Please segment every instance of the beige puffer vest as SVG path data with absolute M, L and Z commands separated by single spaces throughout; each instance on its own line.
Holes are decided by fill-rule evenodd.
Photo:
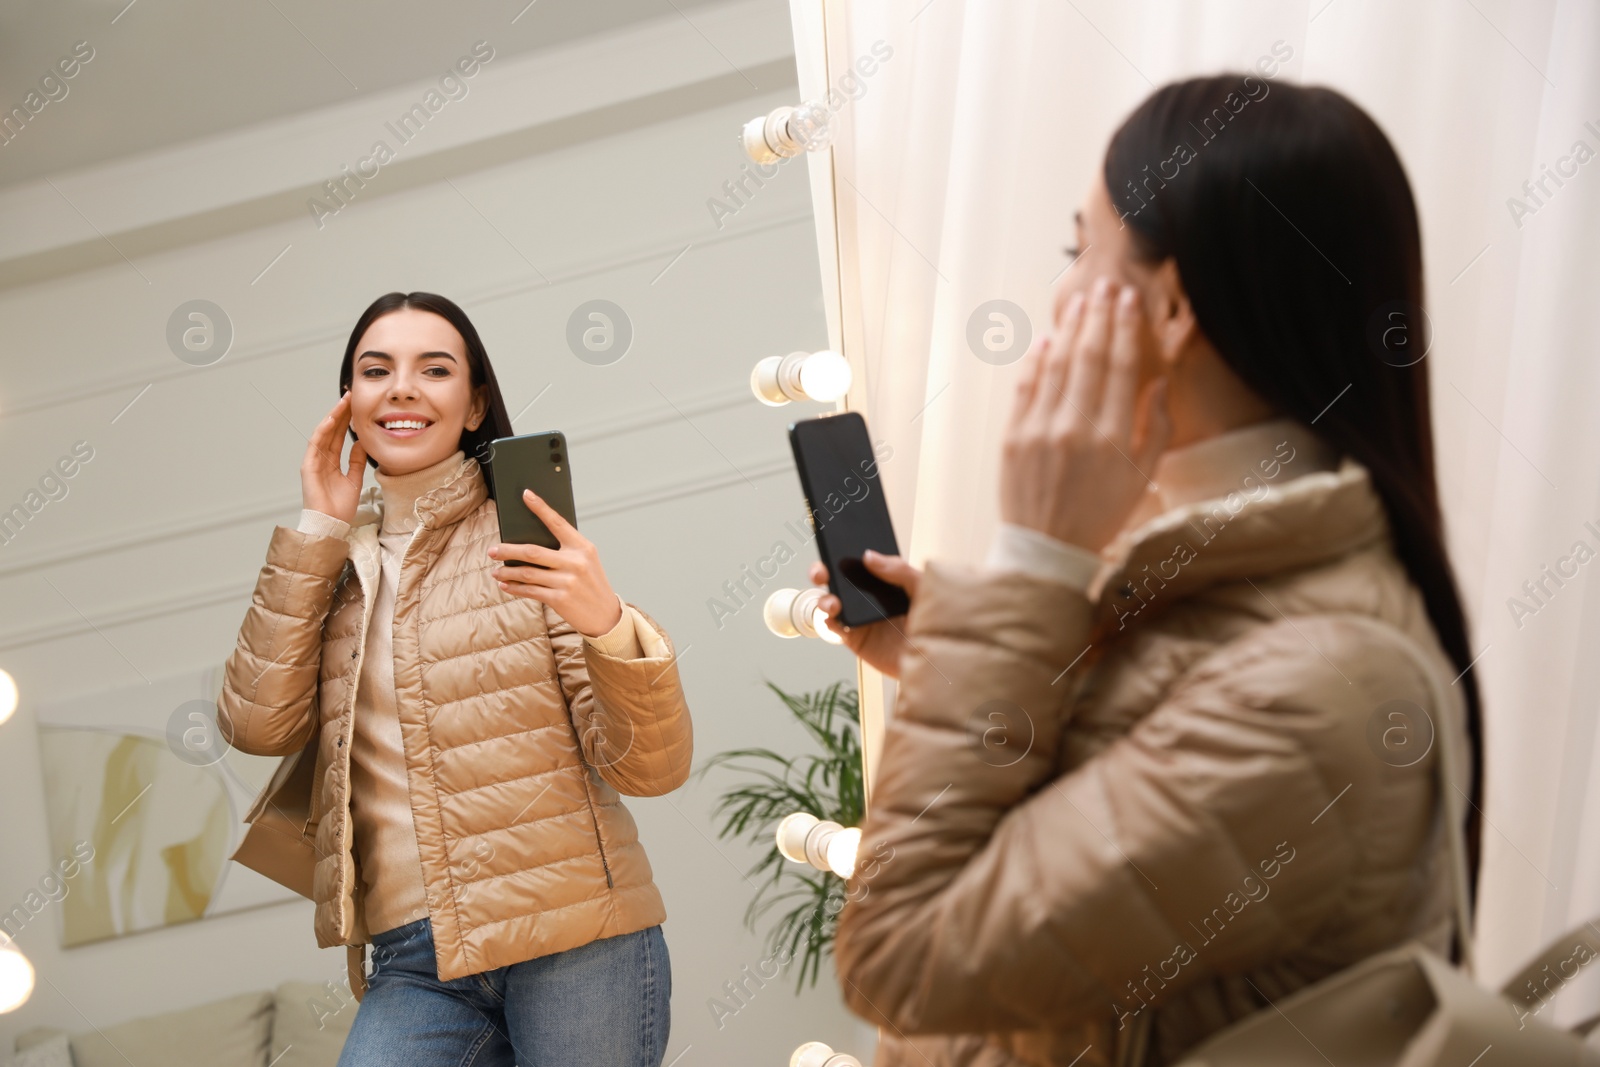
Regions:
M 693 751 L 690 718 L 670 641 L 658 626 L 641 659 L 620 660 L 589 646 L 571 625 L 540 602 L 500 591 L 486 549 L 500 541 L 496 509 L 476 460 L 468 458 L 455 478 L 417 500 L 418 527 L 404 554 L 393 619 L 394 675 L 408 779 L 439 976 L 445 981 L 647 928 L 666 918 L 635 824 L 618 793 L 645 796 L 667 793 L 687 780 Z M 380 565 L 381 490 L 370 486 L 347 538 L 320 537 L 277 526 L 236 646 L 226 662 L 218 709 L 219 733 L 233 746 L 250 754 L 292 756 L 316 748 L 304 839 L 319 947 L 369 944 L 352 831 L 349 790 L 354 698 Z M 360 947 L 352 947 L 350 973 L 356 995 L 364 995 Z M 249 817 L 260 815 L 274 786 L 270 782 Z
M 987 574 L 930 561 L 905 627 L 919 655 L 907 654 L 835 947 L 844 998 L 853 1010 L 883 1027 L 877 1067 L 1169 1064 L 1210 1033 L 1358 960 L 1413 937 L 1444 953 L 1454 926 L 1435 765 L 1441 743 L 1456 746 L 1458 768 L 1469 766 L 1456 671 L 1440 649 L 1420 596 L 1395 556 L 1384 511 L 1364 468 L 1347 460 L 1340 469 L 1294 478 L 1256 500 L 1207 500 L 1160 515 L 1130 534 L 1096 596 L 1018 573 Z M 1410 647 L 1416 647 L 1454 706 L 1438 708 Z

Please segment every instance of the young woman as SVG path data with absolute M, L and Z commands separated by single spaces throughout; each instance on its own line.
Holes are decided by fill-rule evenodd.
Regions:
M 352 945 L 350 974 L 360 1004 L 340 1065 L 536 1064 L 659 1067 L 669 1029 L 670 967 L 660 925 L 666 914 L 635 826 L 617 794 L 659 795 L 682 785 L 691 770 L 692 730 L 670 640 L 648 615 L 612 591 L 595 546 L 531 491 L 521 500 L 559 536 L 560 550 L 500 543 L 489 444 L 513 432 L 484 346 L 461 308 L 437 294 L 391 292 L 366 308 L 350 336 L 340 373 L 340 398 L 313 434 L 301 468 L 304 509 L 298 529 L 277 526 L 235 649 L 227 660 L 217 719 L 224 739 L 247 754 L 288 755 L 315 745 L 309 824 L 316 855 L 310 879 L 318 946 Z M 362 944 L 374 945 L 371 980 L 363 977 Z M 377 486 L 362 490 L 366 464 L 374 466 Z M 341 470 L 345 430 L 356 440 Z
M 845 631 L 846 644 L 900 682 L 835 948 L 843 993 L 853 1010 L 885 1028 L 876 1066 L 1170 1064 L 1211 1033 L 1371 954 L 1415 937 L 1445 953 L 1455 935 L 1447 815 L 1477 795 L 1478 711 L 1467 629 L 1442 540 L 1429 416 L 1419 229 L 1409 185 L 1391 145 L 1367 115 L 1339 93 L 1228 74 L 1161 88 L 1118 129 L 1078 216 L 1077 261 L 1056 286 L 1054 328 L 1027 356 L 1003 450 L 999 533 L 985 571 L 868 557 L 868 566 L 913 595 L 908 618 Z M 1435 765 L 1447 745 L 1463 772 L 1459 798 L 1436 786 Z

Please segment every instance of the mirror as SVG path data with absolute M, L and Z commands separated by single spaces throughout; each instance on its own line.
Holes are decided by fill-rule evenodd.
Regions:
M 693 722 L 695 771 L 716 753 L 754 747 L 799 757 L 815 744 L 767 683 L 797 695 L 855 683 L 854 657 L 820 640 L 778 640 L 761 616 L 773 591 L 807 587 L 813 546 L 786 436 L 787 423 L 834 409 L 814 401 L 769 408 L 752 395 L 751 370 L 764 357 L 828 348 L 811 194 L 804 165 L 755 169 L 738 141 L 746 120 L 799 99 L 790 18 L 784 6 L 623 0 L 600 5 L 525 4 L 167 5 L 79 1 L 11 11 L 0 39 L 0 318 L 0 444 L 6 457 L 0 489 L 0 665 L 17 686 L 17 711 L 0 729 L 0 791 L 8 816 L 2 926 L 33 970 L 32 996 L 0 1018 L 3 1048 L 61 1029 L 81 1041 L 134 1042 L 125 1024 L 150 1019 L 193 1054 L 197 1015 L 224 1029 L 233 1017 L 277 1057 L 296 1033 L 302 1063 L 331 1062 L 354 1012 L 343 950 L 316 947 L 312 902 L 228 859 L 281 759 L 231 751 L 215 729 L 216 697 L 276 526 L 296 529 L 307 439 L 338 397 L 339 364 L 353 323 L 372 300 L 389 291 L 438 292 L 462 306 L 485 342 L 516 434 L 560 429 L 568 440 L 579 529 L 597 545 L 610 585 L 669 634 Z M 797 996 L 798 961 L 774 961 L 764 936 L 781 907 L 751 931 L 741 921 L 765 873 L 748 873 L 772 842 L 718 834 L 717 797 L 747 779 L 720 766 L 661 797 L 626 797 L 666 909 L 672 980 L 669 1061 L 781 1064 L 804 1041 L 869 1049 L 872 1032 L 841 1007 L 828 961 Z

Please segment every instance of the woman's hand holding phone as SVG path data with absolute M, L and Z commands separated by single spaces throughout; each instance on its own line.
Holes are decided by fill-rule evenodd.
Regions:
M 824 593 L 817 603 L 826 618 L 829 629 L 840 636 L 844 645 L 880 672 L 888 676 L 898 678 L 901 652 L 910 645 L 904 633 L 906 616 L 902 616 L 854 627 L 847 627 L 835 621 L 842 608 L 839 598 L 830 593 Z M 907 563 L 900 555 L 887 556 L 868 549 L 861 559 L 871 573 L 905 590 L 909 599 L 914 602 L 922 571 Z M 809 576 L 814 585 L 826 586 L 828 582 L 827 566 L 818 560 L 811 565 Z
M 1095 552 L 1105 546 L 1119 531 L 1150 482 L 1148 475 L 1170 438 L 1171 428 L 1166 409 L 1166 378 L 1162 374 L 1140 390 L 1141 369 L 1158 362 L 1137 289 L 1100 278 L 1087 297 L 1074 293 L 1059 317 L 1053 335 L 1042 337 L 1030 350 L 1018 384 L 1001 463 L 1001 518 Z
M 347 390 L 313 432 L 301 468 L 303 507 L 348 522 L 353 522 L 361 494 L 367 462 L 366 450 L 359 440 L 352 443 L 347 471 L 340 471 L 344 437 L 350 423 L 350 394 Z
M 502 542 L 488 548 L 488 555 L 495 560 L 516 560 L 541 566 L 499 566 L 492 572 L 501 589 L 513 595 L 545 602 L 580 633 L 594 638 L 609 632 L 621 619 L 622 607 L 604 572 L 596 546 L 533 490 L 523 490 L 523 501 L 557 538 L 561 546 L 557 551 L 539 545 Z

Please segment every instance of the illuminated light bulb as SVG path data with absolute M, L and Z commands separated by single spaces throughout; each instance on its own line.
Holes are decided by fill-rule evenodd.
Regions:
M 833 403 L 846 395 L 854 378 L 848 360 L 830 349 L 812 353 L 797 351 L 784 356 L 769 356 L 759 361 L 752 370 L 750 382 L 753 393 L 761 402 L 770 406 L 780 406 L 799 399 Z
M 819 870 L 832 872 L 847 880 L 853 873 L 861 837 L 859 828 L 847 828 L 831 820 L 823 820 L 807 812 L 797 811 L 785 816 L 779 823 L 775 832 L 776 845 L 781 855 L 792 862 L 808 864 Z
M 817 817 L 807 812 L 797 811 L 785 816 L 779 823 L 775 834 L 777 847 L 784 858 L 797 863 L 806 863 L 805 842 L 810 832 L 819 822 Z
M 10 1012 L 25 1003 L 31 996 L 35 983 L 34 969 L 25 956 L 10 944 L 0 945 L 0 1013 Z
M 834 402 L 846 395 L 852 382 L 852 372 L 848 361 L 841 355 L 829 349 L 811 354 L 800 363 L 798 374 L 801 390 L 811 399 L 824 402 Z
M 843 1053 L 837 1053 L 825 1043 L 813 1041 L 799 1046 L 791 1056 L 790 1067 L 861 1067 L 860 1061 L 854 1057 Z
M 820 637 L 832 643 L 842 643 L 838 634 L 828 629 L 823 622 L 826 617 L 817 606 L 819 600 L 827 591 L 824 587 L 813 586 L 802 590 L 787 588 L 774 591 L 763 604 L 763 619 L 769 630 L 776 635 L 784 638 L 805 637 Z
M 812 627 L 820 638 L 826 642 L 838 645 L 843 644 L 843 638 L 829 626 L 827 614 L 820 607 L 813 609 L 812 618 Z
M 18 705 L 18 689 L 14 680 L 8 672 L 0 668 L 0 723 L 7 721 L 14 713 Z
M 860 828 L 844 828 L 833 833 L 824 846 L 824 853 L 828 868 L 841 878 L 848 880 L 853 873 L 861 838 Z

